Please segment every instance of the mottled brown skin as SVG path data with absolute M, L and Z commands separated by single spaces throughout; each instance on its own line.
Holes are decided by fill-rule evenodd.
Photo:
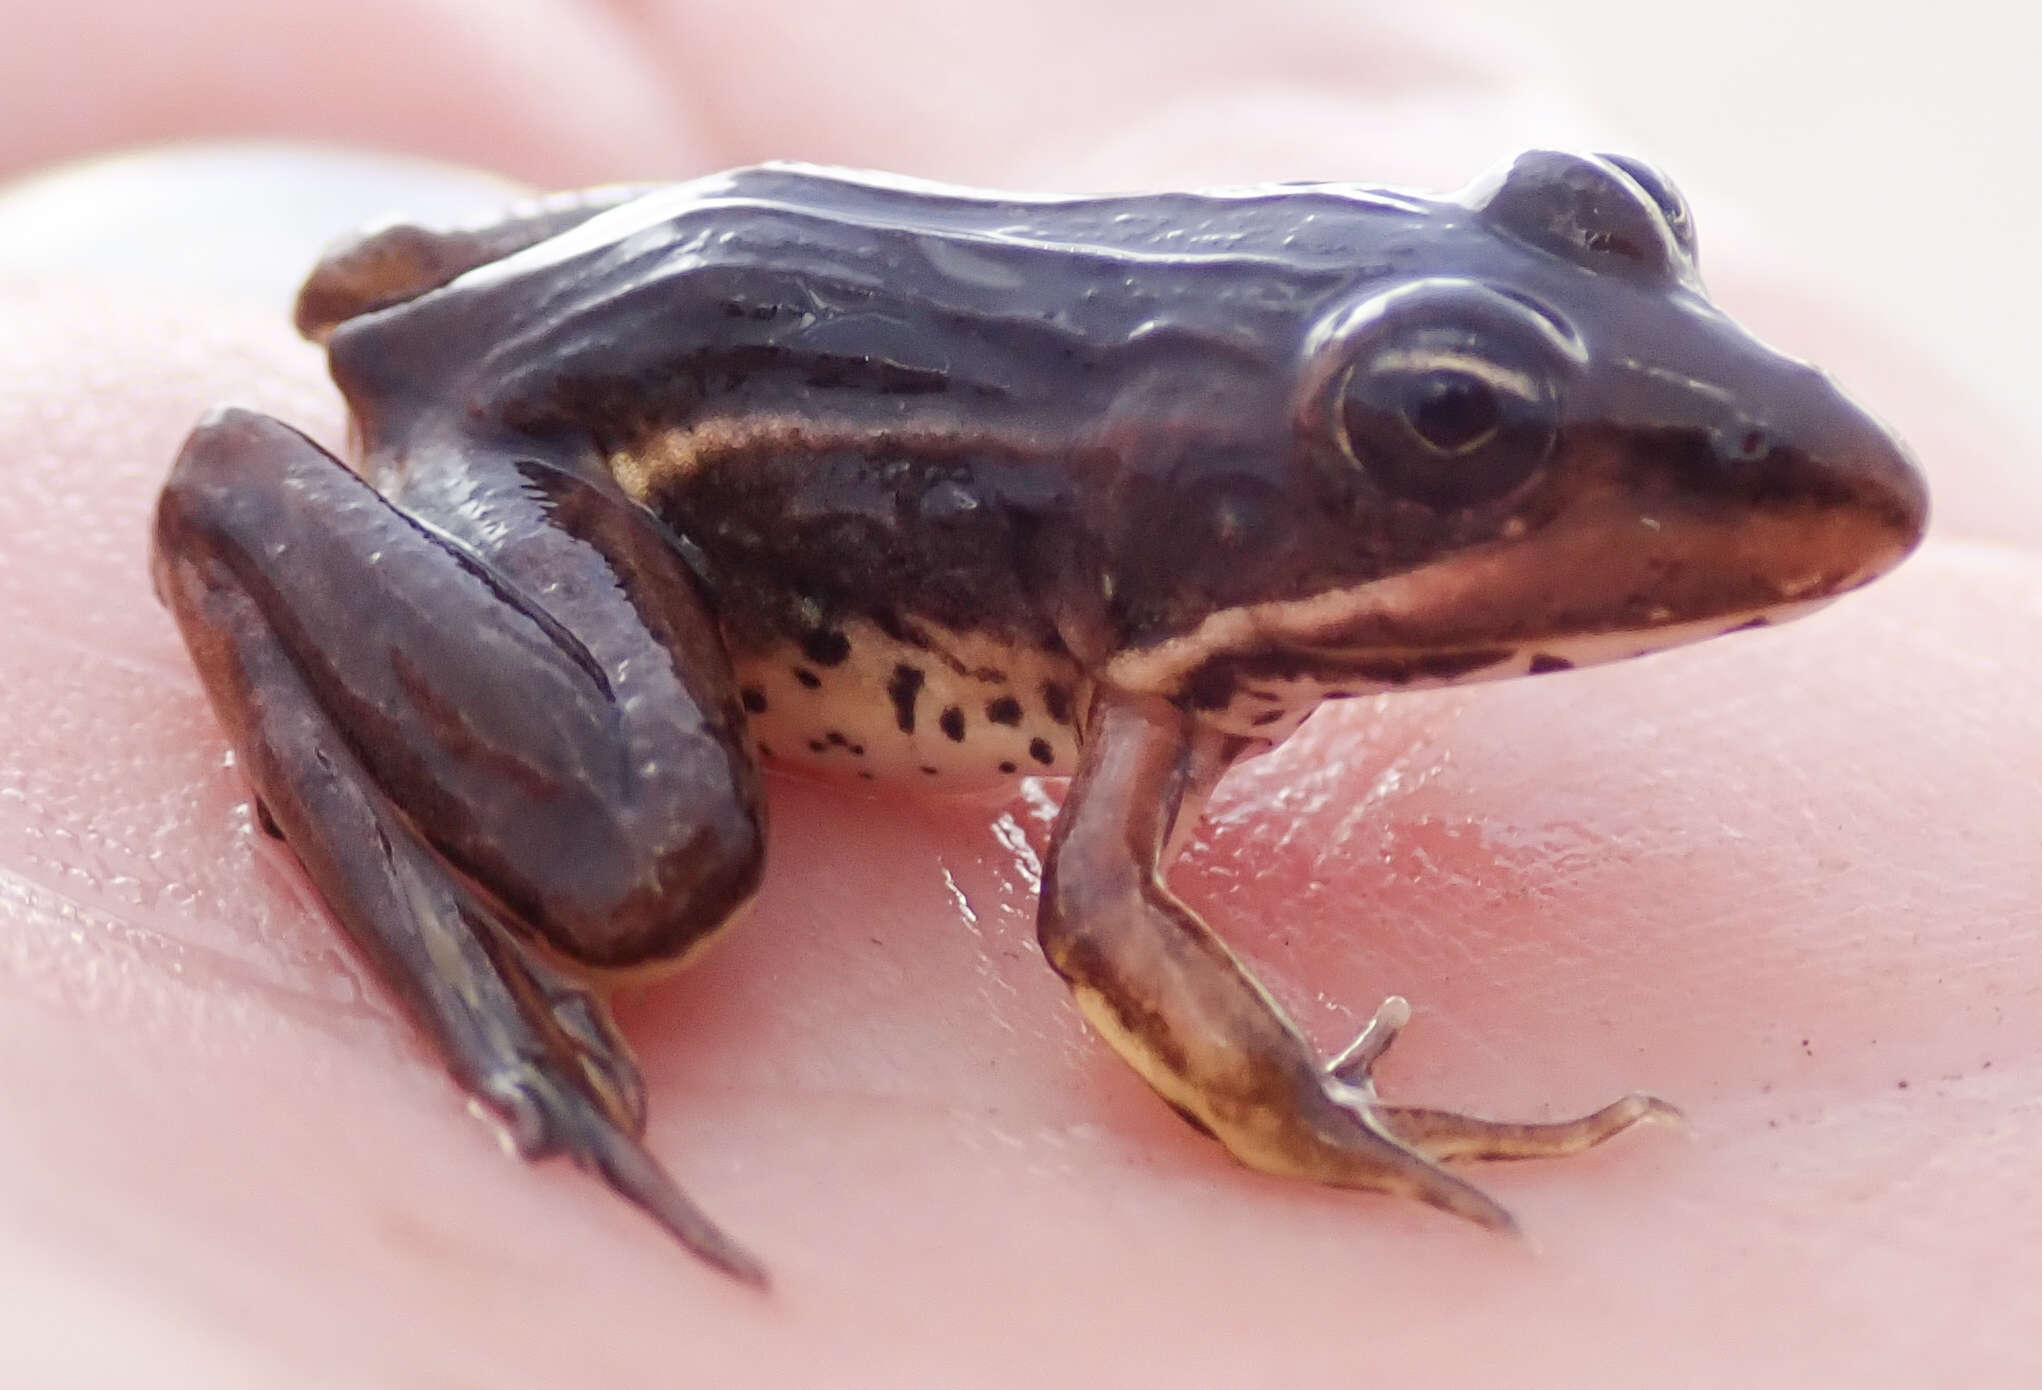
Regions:
M 695 950 L 749 899 L 763 863 L 759 756 L 928 785 L 1027 771 L 1076 775 L 1053 837 L 1040 914 L 1043 949 L 1096 1029 L 1181 1113 L 1258 1169 L 1405 1194 L 1498 1228 L 1510 1217 L 1438 1161 L 1571 1154 L 1667 1107 L 1638 1096 L 1561 1125 L 1511 1125 L 1378 1102 L 1368 1074 L 1405 1016 L 1399 999 L 1328 1064 L 1161 876 L 1226 767 L 1284 737 L 1322 698 L 1568 668 L 1771 620 L 1870 580 L 1916 543 L 1926 498 L 1906 453 L 1818 373 L 1755 344 L 1702 297 L 1685 205 L 1658 174 L 1629 161 L 1538 153 L 1450 200 L 1325 185 L 1103 198 L 1025 199 L 771 165 L 665 190 L 613 190 L 537 203 L 485 228 L 375 231 L 332 253 L 302 292 L 299 326 L 324 341 L 357 425 L 358 474 L 280 422 L 227 410 L 193 432 L 158 510 L 156 576 L 265 810 L 339 919 L 529 1156 L 566 1152 L 727 1271 L 758 1281 L 761 1267 L 697 1213 L 642 1149 L 643 1087 L 584 972 L 661 966 Z

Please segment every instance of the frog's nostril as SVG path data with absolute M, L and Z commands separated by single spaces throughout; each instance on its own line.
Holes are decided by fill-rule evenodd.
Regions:
M 1773 451 L 1776 441 L 1770 432 L 1760 426 L 1746 426 L 1715 432 L 1712 441 L 1717 459 L 1723 464 L 1743 464 L 1757 462 L 1764 459 Z

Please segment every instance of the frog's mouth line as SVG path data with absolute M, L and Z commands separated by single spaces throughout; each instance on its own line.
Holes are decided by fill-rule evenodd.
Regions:
M 1828 605 L 1838 595 L 1826 593 L 1823 597 L 1773 604 L 1741 612 L 1651 626 L 1572 634 L 1557 634 L 1516 643 L 1505 660 L 1444 679 L 1428 679 L 1423 675 L 1397 688 L 1469 683 L 1529 674 L 1535 675 L 1626 660 L 1736 632 L 1760 629 L 1796 619 Z M 1392 652 L 1372 653 L 1376 660 L 1394 662 L 1399 654 Z
M 1870 510 L 1812 505 L 1730 515 L 1706 508 L 1642 510 L 1609 496 L 1530 536 L 1498 540 L 1451 553 L 1411 570 L 1308 596 L 1225 609 L 1209 614 L 1193 630 L 1124 652 L 1107 666 L 1106 680 L 1123 688 L 1177 694 L 1206 676 L 1208 709 L 1222 703 L 1214 667 L 1301 679 L 1318 670 L 1333 673 L 1327 685 L 1343 690 L 1342 666 L 1383 690 L 1451 683 L 1621 659 L 1755 624 L 1781 622 L 1868 582 L 1898 563 L 1914 542 Z
M 1750 611 L 1648 627 L 1554 636 L 1495 647 L 1455 649 L 1372 648 L 1267 651 L 1218 654 L 1188 673 L 1179 694 L 1212 726 L 1262 743 L 1281 740 L 1323 701 L 1403 691 L 1482 683 L 1559 672 L 1630 659 L 1736 632 L 1770 627 L 1828 605 L 1834 594 Z

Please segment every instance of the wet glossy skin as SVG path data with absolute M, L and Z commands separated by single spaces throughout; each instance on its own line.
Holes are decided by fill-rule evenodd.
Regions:
M 1749 340 L 1701 296 L 1686 209 L 1659 175 L 1632 163 L 1537 153 L 1449 201 L 1331 186 L 1089 199 L 1015 199 L 782 166 L 550 202 L 483 230 L 384 230 L 333 254 L 306 285 L 299 324 L 325 340 L 356 421 L 362 482 L 276 421 L 227 412 L 188 441 L 158 513 L 158 579 L 269 813 L 341 920 L 435 1034 L 459 1076 L 506 1116 L 526 1153 L 568 1152 L 735 1273 L 759 1268 L 690 1207 L 636 1144 L 644 1103 L 628 1056 L 581 972 L 675 961 L 729 920 L 758 882 L 763 839 L 758 757 L 935 787 L 1027 772 L 1076 776 L 1053 840 L 1040 918 L 1044 951 L 1093 1025 L 1176 1109 L 1257 1168 L 1406 1194 L 1498 1227 L 1509 1217 L 1436 1160 L 1572 1153 L 1665 1108 L 1634 1096 L 1574 1123 L 1520 1127 L 1379 1103 L 1367 1075 L 1404 1015 L 1396 999 L 1343 1057 L 1327 1065 L 1159 875 L 1225 767 L 1281 738 L 1325 697 L 1561 669 L 1778 619 L 1871 579 L 1915 544 L 1926 504 L 1903 450 L 1820 375 Z

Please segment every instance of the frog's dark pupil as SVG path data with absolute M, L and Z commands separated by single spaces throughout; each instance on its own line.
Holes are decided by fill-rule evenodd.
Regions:
M 1460 372 L 1435 372 L 1417 379 L 1407 390 L 1403 409 L 1412 430 L 1428 447 L 1442 454 L 1460 454 L 1485 440 L 1501 425 L 1502 416 L 1500 404 L 1493 389 L 1478 379 Z

